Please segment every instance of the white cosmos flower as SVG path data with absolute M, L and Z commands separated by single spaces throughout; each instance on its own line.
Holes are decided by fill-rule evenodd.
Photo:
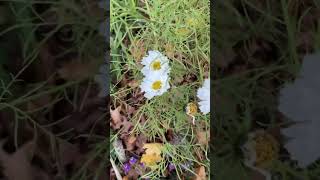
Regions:
M 161 75 L 164 74 L 168 74 L 170 70 L 169 64 L 169 60 L 166 56 L 162 55 L 159 51 L 149 51 L 147 56 L 143 58 L 141 64 L 145 65 L 144 66 L 141 71 L 145 76 L 151 76 L 153 72 L 154 73 L 157 73 Z
M 203 87 L 199 88 L 197 92 L 197 96 L 200 100 L 199 105 L 199 109 L 200 109 L 202 113 L 206 114 L 210 112 L 210 78 L 204 81 L 204 83 Z
M 170 87 L 169 83 L 169 79 L 168 75 L 164 74 L 164 75 L 157 74 L 153 74 L 153 75 L 145 77 L 143 80 L 143 81 L 140 86 L 140 87 L 142 90 L 142 92 L 145 92 L 144 96 L 148 99 L 150 99 L 154 97 L 155 96 L 159 96 L 166 92 Z
M 319 69 L 320 63 L 320 53 L 309 55 L 304 57 L 302 66 L 299 75 L 292 84 L 288 84 L 280 91 L 279 104 L 278 110 L 292 121 L 293 125 L 281 130 L 282 134 L 286 136 L 289 140 L 284 145 L 290 154 L 292 159 L 297 160 L 299 166 L 304 168 L 310 165 L 320 158 L 320 145 L 319 141 L 320 137 L 320 130 L 319 132 L 320 123 L 319 119 L 320 113 L 319 109 L 320 105 L 320 82 L 319 77 L 320 73 Z

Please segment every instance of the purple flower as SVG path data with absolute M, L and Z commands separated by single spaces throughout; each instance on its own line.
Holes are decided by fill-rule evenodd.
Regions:
M 168 168 L 170 172 L 175 169 L 175 165 L 172 163 L 170 163 L 168 167 Z
M 145 167 L 144 163 L 139 163 L 139 164 L 143 169 Z
M 125 174 L 129 174 L 128 173 L 131 169 L 131 165 L 129 163 L 125 163 L 123 166 L 123 171 L 124 169 Z
M 133 165 L 139 160 L 134 157 L 132 157 L 129 159 L 129 163 L 132 165 Z

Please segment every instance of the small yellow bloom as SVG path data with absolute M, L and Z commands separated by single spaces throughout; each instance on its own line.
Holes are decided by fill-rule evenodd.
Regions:
M 162 157 L 158 155 L 151 155 L 143 154 L 140 161 L 146 165 L 147 167 L 151 167 L 156 165 L 156 163 L 162 160 Z
M 242 148 L 244 155 L 245 159 L 244 160 L 244 164 L 248 167 L 254 170 L 259 172 L 266 177 L 266 179 L 270 180 L 271 178 L 270 167 L 274 161 L 274 160 L 278 159 L 279 153 L 279 142 L 270 134 L 267 131 L 263 130 L 256 130 L 256 131 L 249 133 L 247 142 L 242 146 Z
M 279 149 L 279 145 L 277 141 L 274 138 L 274 137 L 267 133 L 263 133 L 256 135 L 254 138 L 256 154 L 256 166 L 259 167 L 263 167 L 268 164 L 274 160 L 278 158 Z
M 186 109 L 186 111 L 187 115 L 191 116 L 195 116 L 195 115 L 197 112 L 198 107 L 197 106 L 195 103 L 188 103 Z
M 161 155 L 162 149 L 163 149 L 163 145 L 159 143 L 146 143 L 148 144 L 144 144 L 143 148 L 146 149 L 145 154 L 142 155 L 140 162 L 144 163 L 146 166 L 151 168 L 155 168 L 156 163 L 162 160 L 163 159 Z
M 271 135 L 265 131 L 263 130 L 258 130 L 254 132 L 253 132 L 248 135 L 248 140 L 243 147 L 244 152 L 246 157 L 245 162 L 251 166 L 264 169 L 268 167 L 274 160 L 278 159 L 279 151 L 279 144 L 277 140 Z
M 188 103 L 186 109 L 186 114 L 192 117 L 193 123 L 194 125 L 195 123 L 195 115 L 197 112 L 198 107 L 197 106 L 195 103 Z

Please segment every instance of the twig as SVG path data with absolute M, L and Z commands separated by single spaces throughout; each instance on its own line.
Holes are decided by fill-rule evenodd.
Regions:
M 111 157 L 110 156 L 110 161 L 115 172 L 117 180 L 122 180 L 122 176 L 121 176 L 117 167 L 115 164 L 115 163 Z

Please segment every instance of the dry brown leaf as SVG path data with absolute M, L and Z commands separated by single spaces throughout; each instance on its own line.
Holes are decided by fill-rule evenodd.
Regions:
M 138 41 L 133 41 L 131 47 L 130 46 L 130 51 L 133 57 L 137 62 L 141 61 L 144 56 L 146 53 L 146 49 L 143 41 L 141 40 L 136 40 Z
M 173 59 L 174 59 L 174 54 L 175 56 L 174 52 L 174 48 L 172 44 L 168 43 L 165 45 L 165 53 L 168 58 Z
M 299 49 L 304 50 L 305 53 L 303 54 L 311 52 L 313 47 L 314 43 L 315 40 L 314 35 L 311 31 L 306 31 L 308 32 L 300 32 L 297 37 L 297 47 L 299 47 Z
M 82 122 L 75 126 L 74 124 L 74 129 L 78 132 L 84 132 L 89 129 L 93 127 L 91 126 L 94 125 L 97 121 L 98 119 L 102 117 L 104 112 L 99 110 L 100 109 L 94 109 L 96 110 L 91 110 L 91 112 L 85 116 L 83 116 L 80 118 L 78 119 L 82 119 Z
M 136 112 L 136 108 L 133 107 L 127 104 L 126 105 L 126 111 L 129 116 L 134 114 Z
M 209 131 L 203 131 L 197 130 L 196 134 L 198 143 L 202 145 L 207 145 L 209 141 L 210 136 L 208 135 L 210 135 Z
M 206 167 L 202 166 L 198 168 L 197 168 L 196 172 L 197 176 L 193 179 L 196 180 L 206 180 L 207 179 L 206 176 L 205 168 Z
M 122 132 L 125 133 L 129 134 L 131 129 L 132 129 L 133 125 L 133 123 L 129 121 L 128 121 L 126 117 L 122 117 L 123 121 L 121 125 L 123 125 L 123 127 Z
M 195 147 L 194 150 L 195 153 L 199 160 L 202 161 L 206 158 L 205 157 L 203 150 L 199 147 Z
M 46 180 L 53 180 L 52 175 L 50 175 L 42 169 L 37 167 L 33 167 L 33 173 L 35 177 L 34 179 L 39 180 L 37 179 Z
M 61 164 L 64 166 L 65 166 L 74 162 L 79 162 L 83 157 L 84 156 L 80 153 L 80 149 L 75 145 L 63 140 L 59 140 L 59 155 L 61 160 Z
M 6 153 L 2 148 L 4 142 L 0 142 L 0 160 L 2 163 L 3 168 L 3 172 L 6 177 L 11 180 L 22 180 L 20 179 L 27 180 L 33 180 L 34 176 L 33 175 L 33 169 L 31 165 L 29 157 L 32 150 L 34 146 L 34 144 L 32 141 L 25 144 L 16 151 L 15 153 L 11 154 Z
M 174 139 L 174 134 L 175 136 L 174 131 L 174 130 L 170 128 L 168 128 L 165 134 L 166 140 L 170 142 Z
M 143 115 L 142 115 L 139 121 L 140 124 L 143 125 L 146 123 L 146 117 Z
M 141 134 L 140 133 L 138 137 L 137 137 L 135 145 L 136 145 L 137 149 L 135 151 L 136 154 L 139 154 L 143 152 L 144 151 L 143 147 L 144 145 L 147 141 L 147 139 L 145 135 Z
M 126 147 L 128 151 L 130 151 L 134 149 L 136 140 L 137 138 L 134 136 L 132 135 L 127 139 L 126 143 Z
M 127 174 L 128 178 L 128 179 L 133 180 L 137 180 L 139 176 L 139 174 L 137 170 L 133 168 L 128 172 L 128 176 Z
M 119 107 L 118 107 L 114 110 L 110 109 L 110 113 L 112 121 L 112 124 L 113 128 L 118 129 L 119 129 L 122 123 L 122 117 L 120 113 L 121 107 L 120 105 Z
M 87 62 L 86 63 L 73 60 L 67 63 L 64 63 L 60 69 L 58 71 L 58 75 L 59 73 L 60 77 L 66 80 L 79 80 L 87 78 L 94 74 L 95 70 L 97 69 L 97 65 L 98 65 L 95 61 L 91 61 Z
M 92 127 L 96 125 L 97 128 L 102 128 L 102 126 L 104 126 L 105 121 L 99 121 L 103 116 L 105 112 L 98 108 L 102 105 L 96 104 L 86 104 L 82 110 L 78 110 L 71 112 L 67 112 L 71 109 L 69 105 L 63 106 L 66 103 L 62 103 L 57 105 L 59 110 L 61 109 L 61 112 L 70 113 L 66 116 L 61 118 L 65 118 L 63 122 L 56 125 L 56 127 L 57 127 L 61 128 L 59 132 L 70 130 L 72 129 L 73 132 L 80 133 L 85 133 L 90 129 L 94 130 L 92 131 L 96 131 L 99 129 L 92 129 Z
M 133 144 L 136 140 L 137 138 L 136 137 L 132 135 L 132 136 L 129 137 L 128 142 L 128 143 Z
M 129 82 L 128 85 L 129 87 L 133 88 L 137 88 L 139 86 L 139 82 L 137 80 L 133 80 Z

